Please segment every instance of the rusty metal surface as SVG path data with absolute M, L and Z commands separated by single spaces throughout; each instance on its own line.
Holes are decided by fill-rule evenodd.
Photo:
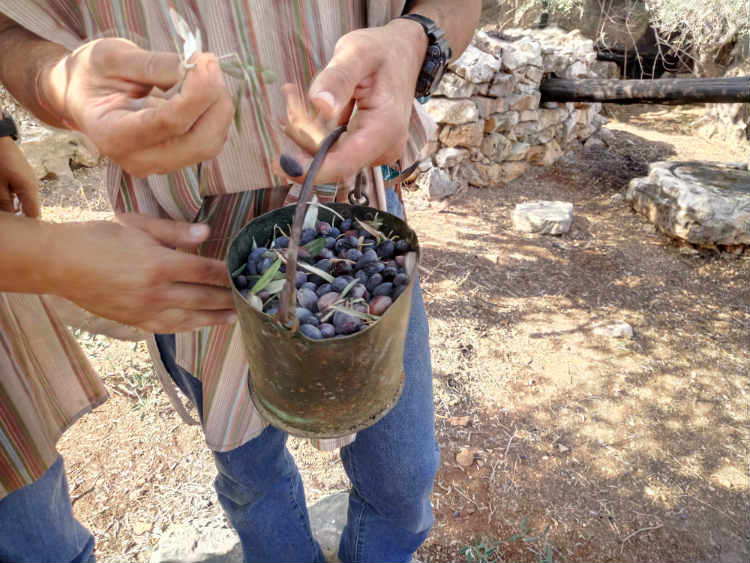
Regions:
M 249 386 L 252 399 L 257 409 L 271 424 L 296 436 L 322 438 L 340 437 L 363 429 L 375 423 L 395 405 L 402 391 L 404 382 L 403 363 L 404 346 L 417 268 L 415 265 L 406 289 L 378 321 L 366 329 L 352 335 L 321 340 L 311 340 L 300 333 L 287 330 L 274 318 L 251 307 L 234 285 L 233 292 L 250 367 Z M 253 236 L 259 245 L 271 239 L 275 224 L 286 226 L 291 223 L 296 206 L 288 206 L 255 218 L 233 239 L 226 262 L 230 274 L 245 262 L 252 245 Z M 372 208 L 342 204 L 328 205 L 343 216 L 370 219 L 377 213 L 383 224 L 381 230 L 387 234 L 391 231 L 410 242 L 419 262 L 420 253 L 416 234 L 399 218 Z M 330 222 L 334 216 L 327 209 L 319 208 L 319 220 Z

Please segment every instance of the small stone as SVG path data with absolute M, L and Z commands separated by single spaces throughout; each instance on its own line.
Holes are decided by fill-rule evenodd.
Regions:
M 452 168 L 458 164 L 469 156 L 469 151 L 466 149 L 451 147 L 445 147 L 438 151 L 435 156 L 435 162 L 438 167 L 443 168 Z
M 456 455 L 456 462 L 461 466 L 466 468 L 471 466 L 474 462 L 474 459 L 477 452 L 477 448 L 469 447 L 471 448 L 462 448 Z
M 420 175 L 416 182 L 417 186 L 426 191 L 431 199 L 441 199 L 449 196 L 457 192 L 460 187 L 460 181 L 454 179 L 445 171 L 439 168 L 432 168 L 426 173 Z
M 475 122 L 458 125 L 446 125 L 442 127 L 439 134 L 439 138 L 442 144 L 449 147 L 459 146 L 468 147 L 476 147 L 480 146 L 483 136 L 484 124 L 483 119 Z
M 488 95 L 500 99 L 507 97 L 512 93 L 515 85 L 515 77 L 511 74 L 497 73 L 494 78 L 488 91 Z
M 570 451 L 570 448 L 562 444 L 558 444 L 558 451 L 561 453 L 566 453 Z
M 626 321 L 617 321 L 613 323 L 594 327 L 593 332 L 598 335 L 614 338 L 622 338 L 629 339 L 633 337 L 633 329 Z
M 445 73 L 438 86 L 434 94 L 437 96 L 444 96 L 450 98 L 468 98 L 472 96 L 477 85 L 465 80 L 453 72 L 450 71 Z
M 509 109 L 515 111 L 534 110 L 538 108 L 541 99 L 541 95 L 538 91 L 531 94 L 514 94 L 508 97 L 507 101 Z
M 500 69 L 501 61 L 493 56 L 483 52 L 474 46 L 470 44 L 464 51 L 459 58 L 454 61 L 449 65 L 449 69 L 471 82 L 475 84 L 479 84 L 490 81 L 495 73 Z
M 152 527 L 152 522 L 143 520 L 137 520 L 133 522 L 132 530 L 134 535 L 141 535 L 146 533 L 150 531 Z
M 573 218 L 573 204 L 568 202 L 552 201 L 536 201 L 525 203 L 517 204 L 512 214 L 512 220 L 514 229 L 521 232 L 558 235 L 569 231 Z
M 468 99 L 459 100 L 439 97 L 433 97 L 425 104 L 425 108 L 432 118 L 438 123 L 444 123 L 458 125 L 475 121 L 480 114 L 476 105 L 472 100 Z
M 449 418 L 449 422 L 451 426 L 457 426 L 464 427 L 468 425 L 471 419 L 469 416 L 454 416 Z
M 584 147 L 589 150 L 594 149 L 605 149 L 606 147 L 605 143 L 600 139 L 596 137 L 589 137 L 584 143 Z

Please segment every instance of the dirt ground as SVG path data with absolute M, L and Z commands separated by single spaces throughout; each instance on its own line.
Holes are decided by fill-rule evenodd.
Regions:
M 433 494 L 436 517 L 434 530 L 416 556 L 423 561 L 556 561 L 741 562 L 750 558 L 749 520 L 748 252 L 739 258 L 679 245 L 659 234 L 620 198 L 630 178 L 645 175 L 648 162 L 660 159 L 746 161 L 748 152 L 691 136 L 689 123 L 700 114 L 693 108 L 632 107 L 609 110 L 615 141 L 608 149 L 578 149 L 547 169 L 536 169 L 515 182 L 491 189 L 469 189 L 444 202 L 430 202 L 417 190 L 405 193 L 409 223 L 419 234 L 424 253 L 422 282 L 430 322 L 437 428 L 443 458 Z M 157 384 L 144 345 L 81 333 L 77 336 L 112 393 L 112 399 L 77 423 L 61 440 L 77 515 L 96 535 L 99 561 L 147 561 L 162 532 L 173 523 L 220 513 L 212 488 L 213 464 L 198 429 L 182 424 Z M 74 184 L 44 183 L 45 219 L 68 220 L 109 217 L 100 170 L 78 170 Z M 576 209 L 572 231 L 559 237 L 517 234 L 511 228 L 510 213 L 516 203 L 536 199 L 572 201 Z M 302 440 L 291 439 L 290 448 L 301 469 L 309 503 L 349 485 L 336 453 L 319 453 Z M 594 335 L 593 327 L 622 320 L 634 327 L 632 339 Z

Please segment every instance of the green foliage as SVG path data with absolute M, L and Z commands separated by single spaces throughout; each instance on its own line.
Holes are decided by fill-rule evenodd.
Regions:
M 501 562 L 502 560 L 499 555 L 498 550 L 500 543 L 497 539 L 489 537 L 476 538 L 473 544 L 463 547 L 460 551 L 467 563 L 486 563 Z

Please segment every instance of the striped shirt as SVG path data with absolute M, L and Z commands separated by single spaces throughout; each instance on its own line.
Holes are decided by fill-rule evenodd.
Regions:
M 38 35 L 72 50 L 89 40 L 105 37 L 127 38 L 146 50 L 177 51 L 182 45 L 169 12 L 173 8 L 192 30 L 200 30 L 204 51 L 214 52 L 222 61 L 239 61 L 247 71 L 247 76 L 225 73 L 225 79 L 241 120 L 231 127 L 222 153 L 215 159 L 165 175 L 154 175 L 144 179 L 133 178 L 112 163 L 107 172 L 107 193 L 116 213 L 133 212 L 185 221 L 206 218 L 212 229 L 212 237 L 197 250 L 201 255 L 223 259 L 234 234 L 254 216 L 295 201 L 299 186 L 288 186 L 271 171 L 272 158 L 293 146 L 280 127 L 287 115 L 280 86 L 290 81 L 306 89 L 331 56 L 338 38 L 353 29 L 383 25 L 403 11 L 404 0 L 225 0 L 2 0 L 0 11 Z M 176 335 L 177 363 L 202 381 L 204 430 L 208 447 L 220 451 L 232 450 L 260 434 L 267 424 L 254 408 L 247 389 L 248 368 L 238 325 L 216 326 Z M 4 375 L 12 363 L 19 382 L 26 381 L 40 385 L 42 406 L 19 402 L 16 389 L 8 391 L 0 384 L 4 404 L 49 411 L 65 401 L 64 411 L 78 414 L 104 400 L 105 394 L 89 367 L 39 297 L 38 301 L 36 338 L 30 340 L 0 317 L 0 338 L 9 350 L 20 345 L 30 355 L 41 339 L 65 340 L 56 354 L 69 360 L 65 367 L 49 373 L 32 363 L 13 364 L 11 353 L 0 348 L 0 373 Z M 0 413 L 0 479 L 9 478 L 0 495 L 39 476 L 38 471 L 29 471 L 25 467 L 43 468 L 50 463 L 55 441 L 75 417 L 44 419 L 50 428 L 33 427 L 17 410 Z M 414 161 L 434 126 L 416 101 L 409 126 L 411 136 L 401 163 L 406 167 Z M 178 410 L 184 413 L 152 337 L 148 346 L 161 380 Z M 368 192 L 376 207 L 385 208 L 380 168 L 368 168 Z M 52 380 L 56 383 L 72 376 L 81 383 L 79 392 L 62 393 L 58 386 L 39 383 Z M 320 449 L 334 449 L 352 441 L 353 436 L 338 439 L 314 441 Z M 319 190 L 320 200 L 342 199 L 345 190 Z M 23 458 L 18 453 L 27 442 L 38 446 Z M 8 441 L 8 433 L 18 437 Z

